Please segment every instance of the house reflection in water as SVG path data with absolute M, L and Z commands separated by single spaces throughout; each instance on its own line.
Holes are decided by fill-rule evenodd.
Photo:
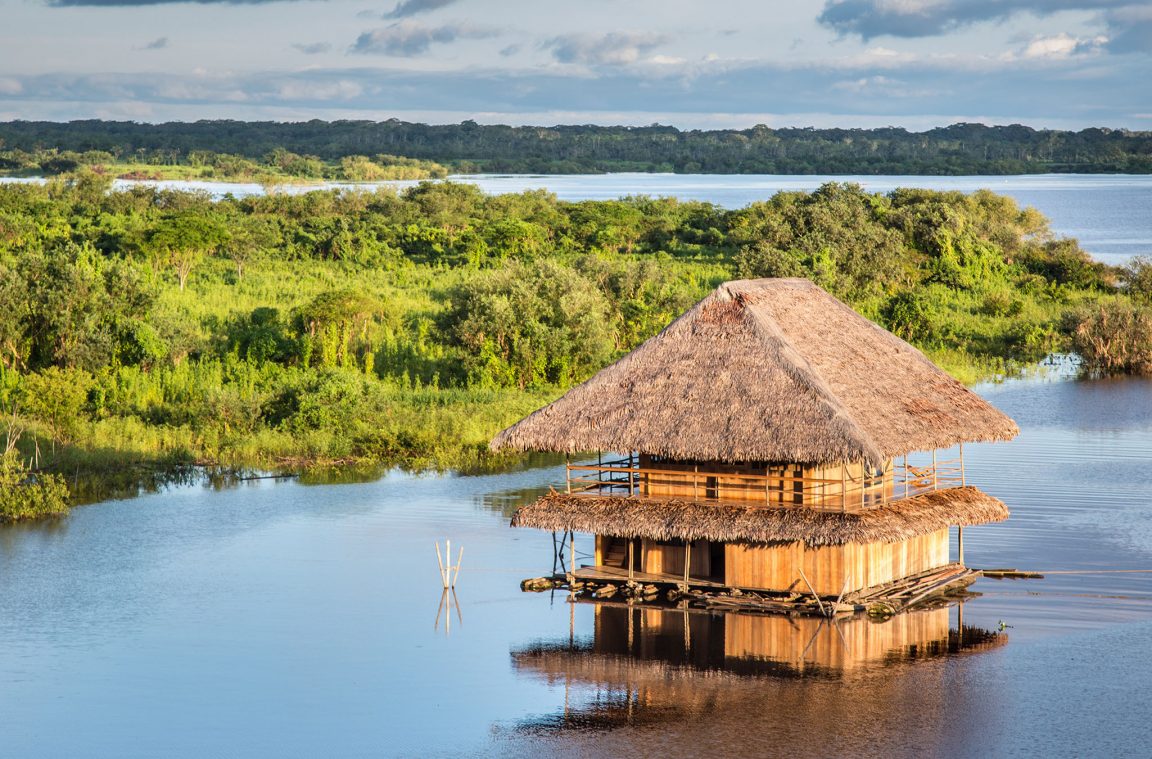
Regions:
M 1007 643 L 1007 634 L 963 625 L 963 605 L 911 611 L 880 622 L 861 617 L 837 621 L 815 618 L 730 613 L 714 614 L 686 610 L 596 603 L 593 636 L 526 647 L 511 653 L 516 670 L 583 693 L 583 707 L 567 702 L 563 713 L 533 719 L 519 726 L 522 730 L 583 729 L 672 721 L 694 714 L 710 714 L 741 702 L 737 712 L 747 712 L 749 699 L 760 703 L 767 694 L 794 693 L 798 679 L 840 683 L 836 688 L 856 689 L 853 679 L 915 662 L 987 650 Z M 901 677 L 883 678 L 883 687 L 867 686 L 857 695 L 861 704 L 883 697 L 887 688 L 901 688 Z

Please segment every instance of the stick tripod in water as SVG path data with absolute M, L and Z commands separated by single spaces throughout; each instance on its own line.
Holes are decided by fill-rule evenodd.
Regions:
M 451 562 L 451 545 L 450 540 L 446 540 L 445 549 L 442 556 L 438 541 L 435 546 L 442 581 L 443 589 L 435 621 L 434 629 L 438 629 L 441 615 L 447 608 L 447 613 L 445 617 L 445 631 L 446 635 L 450 634 L 451 608 L 455 607 L 458 622 L 462 625 L 462 616 L 455 590 L 455 585 L 458 578 L 462 560 L 463 548 L 460 547 L 455 566 Z

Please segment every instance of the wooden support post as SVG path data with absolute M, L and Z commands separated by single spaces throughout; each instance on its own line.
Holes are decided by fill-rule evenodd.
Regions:
M 566 477 L 566 492 L 570 495 L 572 491 L 571 486 L 571 465 L 568 456 L 565 457 Z
M 932 464 L 933 468 L 932 477 L 932 489 L 935 490 L 937 489 L 938 480 L 937 469 L 937 453 L 936 449 L 933 449 L 933 453 Z
M 691 541 L 685 541 L 684 575 L 684 590 L 687 591 L 689 582 L 691 555 Z
M 574 531 L 570 530 L 569 535 L 570 559 L 571 573 L 574 580 L 576 576 L 576 569 L 575 536 Z
M 906 499 L 909 495 L 910 491 L 910 473 L 908 467 L 908 458 L 906 453 L 903 457 L 904 479 L 905 490 L 904 495 Z
M 698 476 L 699 464 L 694 462 L 693 479 L 693 499 L 698 501 L 698 494 L 697 490 L 698 486 Z
M 634 565 L 635 563 L 634 558 L 635 538 L 628 538 L 628 580 L 630 583 L 634 581 Z
M 964 553 L 963 530 L 963 526 L 958 526 L 958 563 L 962 566 L 964 566 Z

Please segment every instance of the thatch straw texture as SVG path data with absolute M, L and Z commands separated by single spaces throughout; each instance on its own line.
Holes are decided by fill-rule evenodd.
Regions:
M 776 508 L 674 499 L 573 495 L 553 492 L 518 510 L 511 519 L 512 527 L 531 527 L 554 531 L 566 530 L 627 538 L 669 539 L 759 543 L 801 541 L 810 546 L 897 542 L 952 526 L 967 526 L 1007 520 L 1009 513 L 1004 503 L 972 486 L 944 489 L 909 498 L 897 500 L 884 507 L 851 513 L 828 512 L 806 507 Z
M 921 352 L 861 316 L 806 279 L 765 279 L 727 282 L 655 336 L 566 395 L 497 435 L 492 449 L 574 452 L 591 451 L 634 451 L 685 460 L 826 463 L 868 461 L 875 464 L 910 451 L 945 448 L 960 442 L 1012 439 L 1019 431 L 1013 421 L 931 363 Z

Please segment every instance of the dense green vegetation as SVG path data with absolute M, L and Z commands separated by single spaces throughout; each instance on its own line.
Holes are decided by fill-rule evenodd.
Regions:
M 330 160 L 293 153 L 278 147 L 261 156 L 249 156 L 208 151 L 138 151 L 129 155 L 118 149 L 108 150 L 89 149 L 81 151 L 41 146 L 30 149 L 0 149 L 0 175 L 34 177 L 68 174 L 83 169 L 117 178 L 139 180 L 198 180 L 236 182 L 253 182 L 271 185 L 328 181 L 349 182 L 369 182 L 442 178 L 449 174 L 448 168 L 432 161 L 381 154 L 372 156 L 348 155 Z
M 735 211 L 706 203 L 635 197 L 613 201 L 566 203 L 543 191 L 488 197 L 471 185 L 428 182 L 401 193 L 329 191 L 213 201 L 202 195 L 141 187 L 108 193 L 107 178 L 89 172 L 41 185 L 0 185 L 0 408 L 11 440 L 3 476 L 26 487 L 55 486 L 48 474 L 192 463 L 285 468 L 327 463 L 389 462 L 415 466 L 464 466 L 493 461 L 485 446 L 491 435 L 646 339 L 720 282 L 735 276 L 805 276 L 911 341 L 966 381 L 993 375 L 1076 344 L 1101 368 L 1140 369 L 1140 361 L 1099 359 L 1116 353 L 1091 320 L 1099 314 L 1132 314 L 1121 331 L 1148 323 L 1148 269 L 1141 261 L 1120 272 L 1093 261 L 1071 240 L 1053 239 L 1042 216 L 988 191 L 966 195 L 914 189 L 872 195 L 853 185 L 829 184 L 812 193 L 784 193 Z M 38 466 L 15 468 L 38 454 Z
M 354 121 L 288 123 L 216 121 L 156 124 L 91 120 L 65 123 L 15 121 L 0 124 L 0 172 L 54 174 L 93 164 L 117 164 L 119 173 L 164 173 L 179 177 L 258 177 L 270 171 L 279 177 L 366 179 L 406 177 L 379 175 L 386 169 L 418 178 L 439 172 L 437 164 L 406 164 L 395 156 L 447 165 L 459 173 L 496 172 L 584 173 L 610 171 L 701 173 L 831 174 L 1007 174 L 1057 172 L 1103 172 L 1146 173 L 1152 171 L 1152 133 L 1094 128 L 1077 131 L 1037 130 L 1021 125 L 994 127 L 963 123 L 916 133 L 899 128 L 857 129 L 770 128 L 761 125 L 745 130 L 684 131 L 671 127 L 572 126 L 538 127 L 483 126 L 470 121 L 452 125 L 430 125 L 390 120 L 382 122 Z

